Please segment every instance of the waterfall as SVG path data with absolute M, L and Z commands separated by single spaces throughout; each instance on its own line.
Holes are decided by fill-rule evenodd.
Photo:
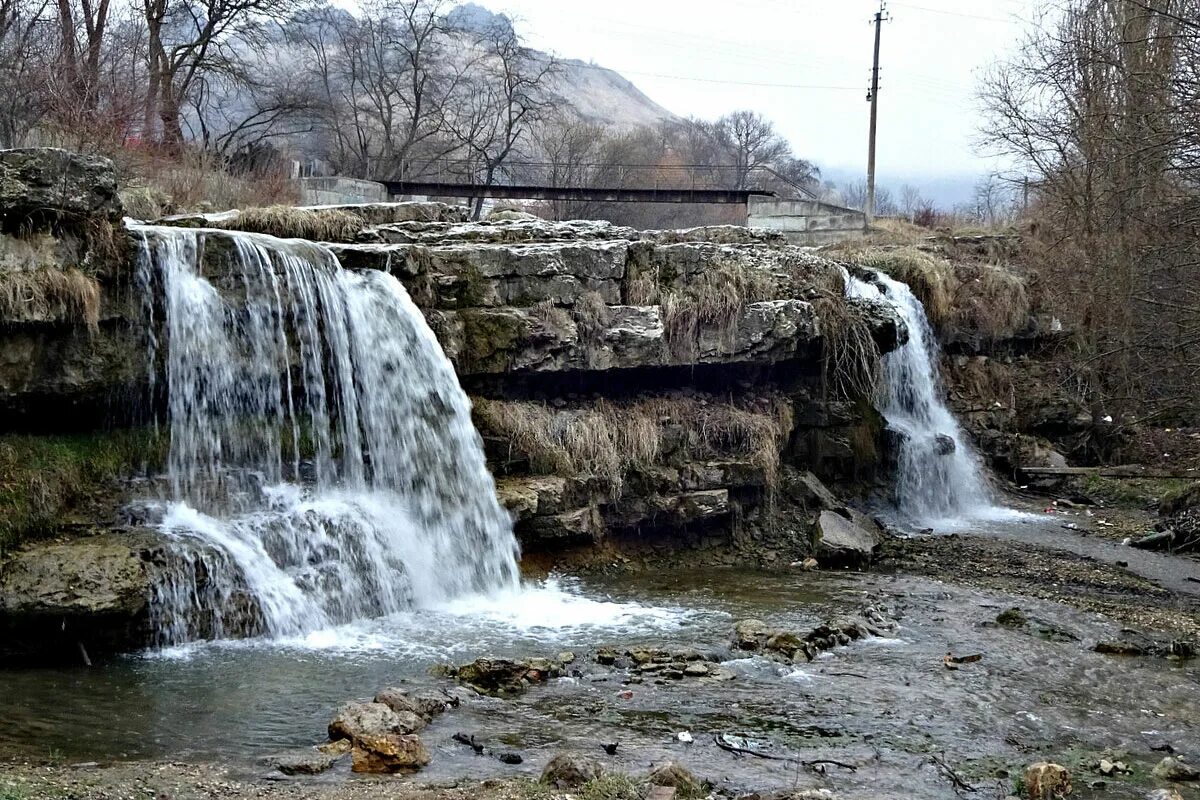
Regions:
M 880 410 L 896 443 L 897 467 L 894 492 L 897 511 L 906 519 L 920 525 L 945 525 L 968 518 L 987 516 L 996 510 L 977 456 L 945 402 L 938 363 L 940 348 L 922 305 L 907 285 L 875 271 L 868 281 L 846 274 L 847 296 L 886 302 L 897 312 L 909 330 L 908 342 L 883 357 L 884 377 Z
M 160 335 L 148 337 L 150 363 L 165 361 L 167 421 L 171 444 L 160 527 L 176 546 L 162 570 L 153 607 L 160 643 L 261 634 L 286 636 L 447 600 L 466 594 L 517 588 L 517 548 L 510 519 L 498 502 L 466 398 L 451 364 L 404 288 L 388 273 L 343 271 L 330 250 L 309 242 L 242 233 L 129 224 L 141 244 L 139 284 L 159 298 L 165 315 Z

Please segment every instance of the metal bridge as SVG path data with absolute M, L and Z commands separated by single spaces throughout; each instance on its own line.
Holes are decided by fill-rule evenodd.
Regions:
M 606 202 L 681 203 L 747 205 L 751 196 L 775 196 L 775 192 L 759 189 L 736 190 L 693 188 L 561 186 L 515 184 L 491 184 L 403 181 L 382 181 L 390 195 L 420 195 L 436 197 L 523 199 L 549 201 Z
M 794 183 L 765 166 L 744 170 L 729 166 L 620 164 L 532 162 L 514 162 L 506 164 L 490 183 L 480 181 L 478 167 L 465 162 L 430 162 L 418 175 L 401 180 L 380 180 L 392 196 L 417 195 L 436 197 L 518 199 L 567 202 L 713 204 L 748 206 L 751 196 L 772 197 L 777 193 L 768 184 L 800 197 L 813 197 L 809 189 Z

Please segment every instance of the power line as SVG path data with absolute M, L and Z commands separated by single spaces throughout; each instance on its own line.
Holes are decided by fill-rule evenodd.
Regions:
M 665 79 L 705 83 L 755 87 L 797 89 L 861 91 L 861 87 L 844 85 L 827 85 L 740 81 L 702 77 L 673 75 L 641 71 L 610 68 L 591 64 L 581 64 L 585 68 L 596 69 L 624 74 L 638 75 Z
M 1015 16 L 1011 19 L 1006 19 L 995 17 L 927 7 L 894 0 L 893 5 L 900 6 L 912 10 L 928 13 L 994 22 L 1006 24 L 1013 24 L 1021 19 Z

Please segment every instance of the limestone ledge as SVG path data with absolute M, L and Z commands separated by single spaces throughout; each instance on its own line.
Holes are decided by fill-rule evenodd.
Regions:
M 721 364 L 780 361 L 804 355 L 820 337 L 819 325 L 811 304 L 801 300 L 776 300 L 747 305 L 728 332 L 700 329 L 695 340 L 682 346 L 669 340 L 659 306 L 609 306 L 594 330 L 577 316 L 564 312 L 548 313 L 544 310 L 512 307 L 471 309 L 429 313 L 429 320 L 446 353 L 461 375 L 582 370 L 603 370 L 669 366 L 681 364 Z
M 526 547 L 548 547 L 599 542 L 611 531 L 644 527 L 671 529 L 726 517 L 731 511 L 730 491 L 761 489 L 767 482 L 762 467 L 748 461 L 731 459 L 687 463 L 677 466 L 659 465 L 644 470 L 620 490 L 593 479 L 547 475 L 507 476 L 497 480 L 497 497 L 513 516 L 516 533 Z

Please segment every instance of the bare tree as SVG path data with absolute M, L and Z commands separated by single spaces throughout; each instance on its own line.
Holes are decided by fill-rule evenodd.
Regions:
M 510 24 L 493 25 L 481 38 L 479 45 L 485 49 L 471 80 L 463 89 L 470 95 L 464 104 L 466 111 L 450 127 L 478 171 L 477 179 L 485 186 L 492 185 L 503 165 L 522 143 L 529 139 L 531 132 L 547 115 L 552 104 L 545 90 L 550 76 L 558 68 L 554 59 L 536 54 L 524 46 Z M 482 213 L 483 197 L 475 198 L 474 215 L 477 219 Z
M 1096 416 L 1151 407 L 1158 414 L 1181 408 L 1197 410 L 1200 369 L 1200 180 L 1200 23 L 1200 0 L 1057 0 L 1046 5 L 1039 31 L 1031 34 L 1017 55 L 987 76 L 981 91 L 989 113 L 984 133 L 993 148 L 1014 163 L 1014 179 L 1032 175 L 1035 197 L 1032 209 L 1043 242 L 1041 270 L 1077 331 L 1078 351 L 1069 367 L 1069 378 L 1091 402 Z

